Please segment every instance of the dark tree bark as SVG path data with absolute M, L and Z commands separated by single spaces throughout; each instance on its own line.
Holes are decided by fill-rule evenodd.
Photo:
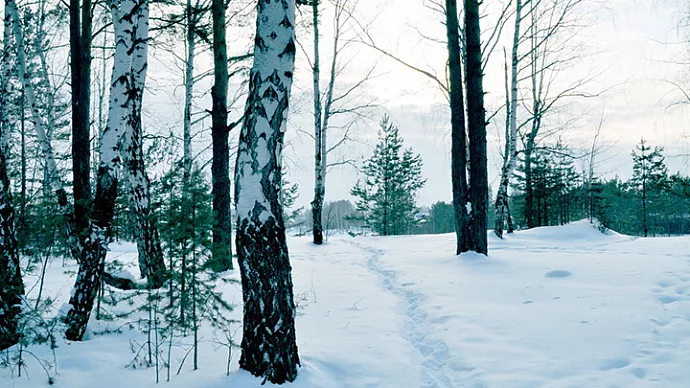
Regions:
M 456 236 L 456 255 L 469 250 L 469 241 L 468 216 L 466 206 L 468 200 L 467 191 L 467 155 L 465 125 L 465 114 L 462 77 L 463 73 L 461 62 L 458 13 L 456 0 L 446 0 L 446 21 L 449 57 L 450 90 L 451 126 L 452 130 L 451 135 L 451 169 L 453 201 Z
M 225 12 L 226 6 L 225 0 L 213 0 L 212 6 L 213 30 L 214 82 L 212 89 L 212 138 L 213 148 L 212 171 L 212 187 L 214 218 L 213 235 L 213 244 L 211 268 L 218 272 L 233 269 L 231 244 L 232 238 L 232 228 L 229 161 L 229 134 L 227 105 L 228 75 L 228 60 L 227 56 Z
M 299 360 L 295 334 L 295 309 L 291 271 L 288 254 L 280 195 L 281 185 L 281 160 L 290 91 L 293 79 L 295 55 L 295 0 L 259 1 L 254 53 L 254 62 L 250 76 L 249 93 L 239 145 L 235 177 L 235 202 L 238 214 L 238 228 L 236 237 L 238 260 L 241 273 L 244 304 L 242 350 L 239 367 L 278 385 L 296 379 Z
M 465 0 L 465 30 L 467 61 L 467 86 L 468 124 L 470 164 L 470 200 L 471 204 L 470 221 L 471 232 L 469 237 L 470 241 L 470 250 L 484 254 L 488 254 L 487 239 L 488 184 L 487 161 L 486 120 L 485 115 L 482 64 L 482 51 L 479 22 L 480 18 L 478 0 Z
M 0 163 L 0 350 L 3 350 L 19 342 L 18 324 L 17 318 L 21 311 L 21 298 L 24 293 L 24 287 L 21 276 L 18 247 L 16 238 L 15 217 L 10 190 L 10 181 L 8 176 L 6 162 L 7 140 L 9 125 L 7 116 L 9 81 L 11 72 L 9 59 L 11 54 L 9 47 L 11 43 L 12 19 L 7 5 L 5 11 L 1 77 L 0 82 L 1 93 L 0 98 Z
M 91 207 L 90 160 L 90 102 L 91 68 L 92 18 L 92 0 L 84 0 L 80 5 L 80 0 L 70 0 L 69 6 L 70 26 L 71 79 L 72 129 L 72 147 L 74 198 L 74 212 L 76 230 L 82 241 L 86 236 L 89 225 L 89 215 Z
M 21 311 L 21 298 L 24 292 L 24 287 L 21 275 L 17 242 L 15 235 L 15 218 L 10 191 L 10 182 L 7 174 L 6 161 L 4 149 L 0 153 L 0 276 L 0 350 L 3 350 L 17 343 L 19 338 L 17 318 Z M 4 115 L 0 120 L 4 122 Z

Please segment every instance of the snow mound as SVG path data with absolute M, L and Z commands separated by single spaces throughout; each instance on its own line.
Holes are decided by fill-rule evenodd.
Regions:
M 547 241 L 549 240 L 570 241 L 606 241 L 616 237 L 621 236 L 616 234 L 603 233 L 598 229 L 596 225 L 591 223 L 586 219 L 559 226 L 540 227 L 529 230 L 519 231 L 518 235 Z

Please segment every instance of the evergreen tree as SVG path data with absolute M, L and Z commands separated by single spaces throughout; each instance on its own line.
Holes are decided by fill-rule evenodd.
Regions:
M 632 178 L 630 184 L 641 192 L 642 220 L 643 236 L 647 238 L 649 229 L 648 216 L 648 205 L 655 200 L 667 185 L 667 170 L 664 161 L 663 148 L 648 146 L 646 141 L 642 138 L 640 143 L 632 153 L 633 162 L 634 162 Z
M 409 234 L 416 223 L 415 217 L 417 210 L 415 199 L 417 191 L 422 188 L 425 182 L 421 175 L 422 162 L 420 156 L 414 154 L 410 148 L 403 150 L 403 139 L 399 134 L 398 128 L 390 122 L 390 118 L 385 115 L 380 124 L 379 142 L 371 158 L 365 162 L 363 169 L 365 176 L 364 181 L 359 181 L 350 193 L 359 198 L 356 202 L 357 210 L 363 213 L 364 218 L 368 227 L 380 235 L 394 235 Z
M 441 202 L 437 202 L 432 205 L 429 216 L 430 232 L 434 234 L 446 233 L 450 233 L 454 231 L 454 216 L 452 204 Z

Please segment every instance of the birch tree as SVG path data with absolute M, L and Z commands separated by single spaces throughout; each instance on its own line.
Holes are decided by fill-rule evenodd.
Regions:
M 79 270 L 72 294 L 69 302 L 70 308 L 65 319 L 67 324 L 66 339 L 80 341 L 83 337 L 102 276 L 102 263 L 107 253 L 108 233 L 112 222 L 118 183 L 117 171 L 121 163 L 122 136 L 125 130 L 124 126 L 130 106 L 130 71 L 132 63 L 132 32 L 137 19 L 137 3 L 133 0 L 122 0 L 109 2 L 112 15 L 116 43 L 110 89 L 108 117 L 106 127 L 102 134 L 99 153 L 100 161 L 97 177 L 97 188 L 93 211 L 90 232 L 84 242 Z
M 143 151 L 143 133 L 141 111 L 148 64 L 149 6 L 148 0 L 139 0 L 131 41 L 134 45 L 129 74 L 129 90 L 127 91 L 130 101 L 128 105 L 129 110 L 125 125 L 124 142 L 125 176 L 131 205 L 138 223 L 137 234 L 136 238 L 139 256 L 139 265 L 142 277 L 146 277 L 150 286 L 154 288 L 160 287 L 165 279 L 165 265 L 161 243 L 154 213 L 151 208 L 150 182 L 145 170 Z
M 546 134 L 543 129 L 545 119 L 565 100 L 578 97 L 583 98 L 596 97 L 603 92 L 590 93 L 585 88 L 597 75 L 589 74 L 575 78 L 570 82 L 564 82 L 563 77 L 564 72 L 582 58 L 583 51 L 574 38 L 577 31 L 586 24 L 578 14 L 586 4 L 586 0 L 530 0 L 528 13 L 529 21 L 525 38 L 528 42 L 528 50 L 519 56 L 518 61 L 523 64 L 518 71 L 525 70 L 529 73 L 520 79 L 528 83 L 527 100 L 524 105 L 529 117 L 527 121 L 519 125 L 527 128 L 523 133 L 517 135 L 522 138 L 525 182 L 525 218 L 528 229 L 539 225 L 536 215 L 537 208 L 534 202 L 532 164 L 539 139 L 558 131 L 559 127 L 555 126 Z
M 325 198 L 326 178 L 329 167 L 349 163 L 350 161 L 342 160 L 329 163 L 329 155 L 350 140 L 350 131 L 355 123 L 352 119 L 345 124 L 343 133 L 331 144 L 328 142 L 332 119 L 339 115 L 348 114 L 358 116 L 362 115 L 373 106 L 370 102 L 351 101 L 355 99 L 361 100 L 357 93 L 371 77 L 374 67 L 367 72 L 364 77 L 341 92 L 335 91 L 339 85 L 339 79 L 348 62 L 343 65 L 342 53 L 349 43 L 343 36 L 347 26 L 353 18 L 352 10 L 356 7 L 357 1 L 341 0 L 335 0 L 331 2 L 333 7 L 333 30 L 332 53 L 327 70 L 328 82 L 323 93 L 321 87 L 321 63 L 320 8 L 321 2 L 317 0 L 299 0 L 298 4 L 309 5 L 312 10 L 313 40 L 313 56 L 310 61 L 312 71 L 313 93 L 314 135 L 314 196 L 311 203 L 312 211 L 312 227 L 313 243 L 319 245 L 323 243 L 324 232 L 323 221 L 323 211 Z
M 80 263 L 82 250 L 82 246 L 75 223 L 74 211 L 70 203 L 62 181 L 59 177 L 54 152 L 46 134 L 46 126 L 41 116 L 35 97 L 34 88 L 27 75 L 27 60 L 25 52 L 24 38 L 19 14 L 15 0 L 6 1 L 6 6 L 9 11 L 12 22 L 11 24 L 16 47 L 16 51 L 18 75 L 23 87 L 24 92 L 29 108 L 39 144 L 50 176 L 54 178 L 50 180 L 51 187 L 56 195 L 59 209 L 64 221 L 64 227 L 70 251 L 73 257 Z
M 291 270 L 285 236 L 282 205 L 280 201 L 282 153 L 295 58 L 295 0 L 258 1 L 258 9 L 254 56 L 244 120 L 240 136 L 235 175 L 235 204 L 237 211 L 238 227 L 236 235 L 237 252 L 241 275 L 244 306 L 240 367 L 273 383 L 280 384 L 296 379 L 299 361 L 294 328 L 295 310 Z
M 6 160 L 7 144 L 7 139 L 9 127 L 7 110 L 9 105 L 7 101 L 11 71 L 10 67 L 12 19 L 10 12 L 10 5 L 16 7 L 12 0 L 8 0 L 4 8 L 4 26 L 2 59 L 0 73 L 0 89 L 2 93 L 0 97 L 0 233 L 0 351 L 18 343 L 19 337 L 17 318 L 21 311 L 21 306 L 24 289 L 21 273 L 17 243 L 15 232 L 15 215 L 10 192 L 10 181 L 8 176 Z
M 519 49 L 521 38 L 520 28 L 523 18 L 523 14 L 522 10 L 523 6 L 522 0 L 515 0 L 515 6 L 513 40 L 511 54 L 511 65 L 509 87 L 508 86 L 508 77 L 506 77 L 506 110 L 507 114 L 505 146 L 500 180 L 495 202 L 494 206 L 495 210 L 495 219 L 494 232 L 498 237 L 502 237 L 503 233 L 503 229 L 507 218 L 508 228 L 508 233 L 513 233 L 513 226 L 509 208 L 508 190 L 510 179 L 514 172 L 518 156 L 517 147 L 518 127 L 517 123 L 518 91 Z

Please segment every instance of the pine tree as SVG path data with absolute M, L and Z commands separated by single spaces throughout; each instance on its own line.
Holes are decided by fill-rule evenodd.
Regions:
M 667 184 L 667 170 L 664 163 L 663 148 L 648 146 L 646 141 L 642 138 L 640 143 L 632 153 L 633 163 L 633 175 L 631 179 L 631 185 L 641 191 L 642 219 L 643 236 L 647 238 L 649 229 L 648 214 L 648 208 L 650 201 L 655 199 L 659 193 Z
M 416 221 L 415 217 L 417 210 L 415 199 L 416 194 L 423 186 L 425 182 L 421 175 L 422 162 L 420 156 L 413 154 L 411 149 L 403 149 L 403 139 L 399 134 L 398 128 L 390 122 L 390 118 L 385 115 L 380 124 L 379 141 L 373 155 L 363 166 L 365 177 L 364 181 L 359 181 L 350 193 L 359 198 L 356 203 L 358 211 L 363 213 L 367 226 L 378 234 L 385 236 L 407 234 L 411 233 Z

